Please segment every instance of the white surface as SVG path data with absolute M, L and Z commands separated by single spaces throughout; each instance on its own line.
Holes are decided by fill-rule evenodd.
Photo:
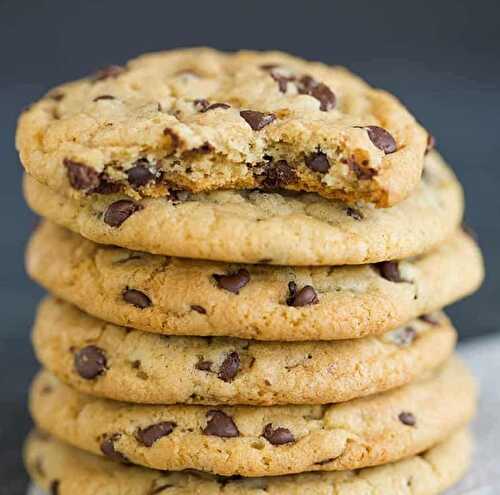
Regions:
M 473 466 L 469 473 L 461 483 L 445 495 L 500 495 L 500 336 L 475 340 L 459 347 L 459 352 L 472 369 L 480 384 L 481 391 L 478 417 L 472 426 L 475 435 L 476 449 Z M 28 491 L 28 495 L 47 495 L 33 487 Z M 397 494 L 382 494 L 386 495 L 399 495 Z

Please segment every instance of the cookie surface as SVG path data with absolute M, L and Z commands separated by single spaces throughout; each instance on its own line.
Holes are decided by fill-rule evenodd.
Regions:
M 47 299 L 40 304 L 33 332 L 34 351 L 42 364 L 64 382 L 81 392 L 123 401 L 154 404 L 238 404 L 261 405 L 292 404 L 323 404 L 344 401 L 394 388 L 414 380 L 443 363 L 452 354 L 457 334 L 443 313 L 410 322 L 406 326 L 381 336 L 347 341 L 317 341 L 298 343 L 262 342 L 219 337 L 164 337 L 113 325 L 87 315 L 68 303 L 55 299 Z
M 162 470 L 198 469 L 216 474 L 254 476 L 289 474 L 310 471 L 327 471 L 351 469 L 390 462 L 424 451 L 447 437 L 470 420 L 475 410 L 475 386 L 468 372 L 461 363 L 454 359 L 421 381 L 384 393 L 339 404 L 325 406 L 213 407 L 181 405 L 175 406 L 156 406 L 136 405 L 96 398 L 78 393 L 60 382 L 48 372 L 41 373 L 34 382 L 31 395 L 31 411 L 37 427 L 71 444 L 93 453 Z
M 198 192 L 221 189 L 285 188 L 319 193 L 325 196 L 352 201 L 363 200 L 383 206 L 395 204 L 406 197 L 419 183 L 428 135 L 401 104 L 388 93 L 372 88 L 344 68 L 312 63 L 278 52 L 244 52 L 228 54 L 208 49 L 188 49 L 146 55 L 132 61 L 125 68 L 111 67 L 90 78 L 60 86 L 30 108 L 20 117 L 17 140 L 22 162 L 29 173 L 56 190 L 65 189 L 75 195 L 88 193 L 101 194 L 119 188 L 130 197 L 162 197 L 180 190 Z
M 27 439 L 24 452 L 25 463 L 31 477 L 39 486 L 48 492 L 57 485 L 58 495 L 95 495 L 102 492 L 108 495 L 147 495 L 157 494 L 188 495 L 194 494 L 219 495 L 255 495 L 259 494 L 280 495 L 302 495 L 306 493 L 318 495 L 365 495 L 378 493 L 383 494 L 414 495 L 438 495 L 461 478 L 470 464 L 472 441 L 469 433 L 462 430 L 420 455 L 382 466 L 354 471 L 314 473 L 276 477 L 244 479 L 225 478 L 197 472 L 175 473 L 162 472 L 135 466 L 127 466 L 83 452 L 42 434 L 34 432 Z
M 429 250 L 444 241 L 457 227 L 462 217 L 463 203 L 461 187 L 451 171 L 435 152 L 427 157 L 424 179 L 416 192 L 405 201 L 391 208 L 377 209 L 368 206 L 356 208 L 322 198 L 316 194 L 296 193 L 273 193 L 228 191 L 193 195 L 182 202 L 156 198 L 133 201 L 118 195 L 72 199 L 43 185 L 28 176 L 25 181 L 25 195 L 29 205 L 36 212 L 94 241 L 158 254 L 234 262 L 288 265 L 335 265 L 368 263 L 413 256 Z
M 424 256 L 399 262 L 395 271 L 407 282 L 395 282 L 383 277 L 391 274 L 371 265 L 342 267 L 286 267 L 228 264 L 167 257 L 96 244 L 51 223 L 44 222 L 33 235 L 27 251 L 27 270 L 34 279 L 51 292 L 103 320 L 152 332 L 180 335 L 222 335 L 253 339 L 286 341 L 344 339 L 383 333 L 405 324 L 411 319 L 446 306 L 476 289 L 483 277 L 481 254 L 473 239 L 462 231 L 456 233 L 436 250 Z M 236 288 L 215 280 L 214 275 L 236 273 L 243 269 L 248 273 L 249 281 L 235 293 L 227 289 Z M 296 297 L 290 302 L 290 282 L 296 283 L 298 293 L 310 285 L 318 299 L 319 303 L 297 306 L 302 301 Z

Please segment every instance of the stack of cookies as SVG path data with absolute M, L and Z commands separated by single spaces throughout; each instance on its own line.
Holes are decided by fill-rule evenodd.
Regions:
M 433 141 L 395 97 L 373 88 L 343 68 L 311 63 L 278 52 L 225 54 L 207 49 L 189 49 L 142 56 L 123 67 L 111 66 L 89 78 L 58 87 L 21 115 L 16 142 L 27 173 L 23 189 L 30 207 L 44 218 L 30 240 L 27 256 L 28 273 L 52 294 L 40 304 L 33 331 L 34 350 L 43 366 L 31 389 L 31 410 L 37 429 L 28 439 L 25 451 L 26 466 L 34 482 L 49 493 L 62 495 L 245 494 L 439 494 L 458 479 L 468 466 L 471 444 L 466 428 L 475 410 L 476 392 L 470 373 L 453 354 L 457 333 L 441 308 L 475 291 L 483 278 L 482 256 L 472 236 L 461 227 L 463 200 L 460 184 L 433 147 Z

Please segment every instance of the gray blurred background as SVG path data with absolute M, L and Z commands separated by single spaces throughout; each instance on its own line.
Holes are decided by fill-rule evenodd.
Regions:
M 56 84 L 91 73 L 103 66 L 122 63 L 141 52 L 184 46 L 208 45 L 227 50 L 243 48 L 286 50 L 304 57 L 347 66 L 372 83 L 398 95 L 437 139 L 439 148 L 451 163 L 464 185 L 468 201 L 467 220 L 477 232 L 487 260 L 488 278 L 480 293 L 449 309 L 464 339 L 496 331 L 500 317 L 500 262 L 496 255 L 500 248 L 500 136 L 500 2 L 492 0 L 452 0 L 408 2 L 394 1 L 229 1 L 150 1 L 0 0 L 0 159 L 2 170 L 0 184 L 0 213 L 2 220 L 0 239 L 1 284 L 0 369 L 0 494 L 21 494 L 27 481 L 20 463 L 20 444 L 29 427 L 25 398 L 29 380 L 36 368 L 29 341 L 29 332 L 35 306 L 42 292 L 27 279 L 23 270 L 23 247 L 36 220 L 23 203 L 20 187 L 22 171 L 13 145 L 16 119 L 21 109 Z

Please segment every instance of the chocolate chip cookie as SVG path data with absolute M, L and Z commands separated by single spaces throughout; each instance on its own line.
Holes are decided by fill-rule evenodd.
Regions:
M 418 255 L 442 243 L 458 226 L 462 218 L 463 202 L 461 187 L 451 171 L 435 152 L 427 156 L 425 179 L 413 195 L 392 208 L 376 209 L 370 206 L 349 206 L 309 193 L 242 191 L 227 191 L 178 197 L 174 200 L 164 198 L 133 200 L 120 194 L 72 199 L 27 176 L 25 183 L 25 195 L 29 205 L 36 212 L 96 242 L 115 245 L 158 254 L 233 262 L 287 265 L 339 265 L 378 262 Z
M 291 341 L 344 339 L 379 334 L 406 324 L 409 320 L 441 308 L 474 291 L 483 279 L 483 269 L 480 251 L 472 238 L 460 229 L 437 249 L 425 255 L 395 262 L 343 267 L 288 267 L 230 264 L 167 257 L 96 244 L 51 223 L 43 222 L 32 236 L 27 254 L 27 269 L 32 277 L 51 292 L 99 318 L 121 325 L 157 333 L 179 335 L 230 336 L 250 339 Z
M 324 196 L 353 202 L 360 200 L 386 207 L 403 200 L 419 183 L 428 136 L 398 100 L 384 91 L 374 89 L 345 69 L 310 62 L 279 52 L 242 52 L 231 54 L 200 47 L 146 55 L 131 61 L 124 67 L 112 66 L 82 80 L 65 84 L 51 91 L 21 115 L 17 135 L 17 145 L 22 162 L 29 173 L 55 190 L 65 190 L 75 196 L 91 194 L 97 196 L 119 191 L 130 198 L 175 196 L 179 193 L 229 189 L 285 189 L 318 193 Z
M 63 384 L 47 371 L 42 372 L 34 381 L 30 402 L 33 419 L 39 428 L 77 447 L 124 463 L 128 462 L 164 470 L 196 469 L 222 475 L 260 476 L 298 473 L 306 471 L 328 471 L 354 469 L 398 460 L 421 452 L 444 440 L 471 419 L 475 408 L 475 387 L 469 373 L 459 361 L 452 359 L 440 369 L 411 384 L 383 393 L 338 404 L 321 406 L 249 406 L 137 405 L 97 398 L 79 393 Z
M 387 465 L 353 471 L 308 473 L 285 476 L 260 478 L 222 477 L 194 471 L 175 473 L 162 472 L 141 467 L 125 465 L 100 457 L 92 455 L 60 442 L 45 434 L 33 432 L 27 440 L 24 453 L 25 463 L 31 477 L 38 485 L 49 493 L 61 495 L 95 495 L 102 492 L 108 495 L 152 495 L 156 494 L 187 495 L 196 493 L 215 495 L 254 495 L 262 492 L 271 495 L 335 494 L 364 495 L 371 493 L 410 495 L 438 495 L 458 480 L 464 474 L 470 463 L 472 444 L 469 432 L 461 430 L 446 440 L 421 454 Z
M 382 336 L 353 340 L 331 341 L 291 342 L 285 346 L 280 342 L 262 342 L 218 337 L 164 337 L 109 324 L 87 315 L 68 303 L 51 298 L 41 302 L 33 331 L 34 349 L 41 363 L 64 382 L 81 392 L 129 402 L 164 404 L 237 404 L 260 405 L 293 404 L 321 404 L 344 401 L 390 389 L 408 383 L 443 363 L 452 354 L 457 334 L 448 319 L 441 313 L 426 315 Z

